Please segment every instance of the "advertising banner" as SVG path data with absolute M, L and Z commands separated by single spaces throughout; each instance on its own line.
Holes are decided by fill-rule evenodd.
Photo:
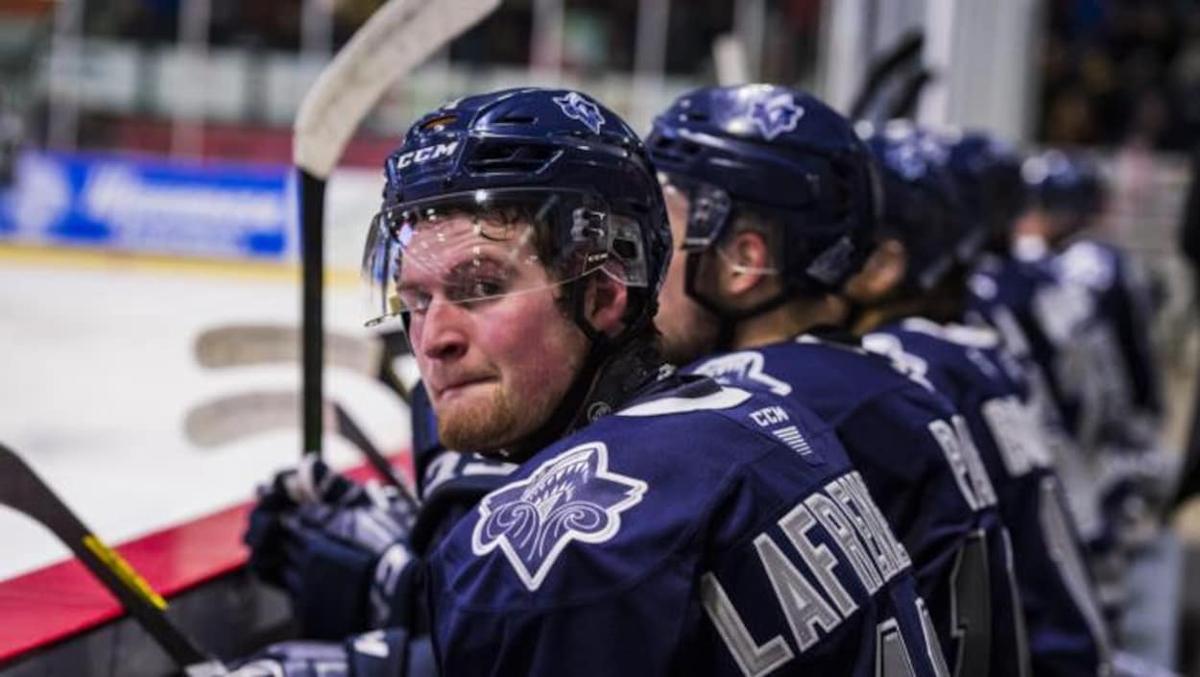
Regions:
M 282 165 L 256 165 L 207 162 L 185 163 L 150 157 L 27 151 L 18 156 L 13 183 L 0 191 L 0 241 L 92 247 L 121 251 L 264 260 L 293 259 L 296 246 L 295 198 L 289 168 Z

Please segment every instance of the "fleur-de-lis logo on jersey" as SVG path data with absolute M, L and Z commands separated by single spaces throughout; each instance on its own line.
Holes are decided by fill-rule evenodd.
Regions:
M 572 91 L 560 97 L 554 97 L 553 100 L 567 117 L 580 121 L 594 133 L 599 133 L 601 127 L 605 122 L 597 104 Z
M 472 548 L 475 555 L 484 556 L 499 548 L 528 590 L 536 590 L 545 579 L 558 557 L 572 541 L 595 544 L 607 541 L 620 532 L 621 513 L 640 502 L 648 486 L 644 481 L 608 471 L 607 447 L 601 442 L 591 442 L 571 449 L 541 464 L 529 478 L 515 482 L 493 492 L 482 500 L 479 507 L 480 516 L 473 531 Z
M 750 117 L 765 139 L 771 140 L 783 132 L 794 130 L 804 113 L 803 109 L 794 102 L 793 97 L 790 93 L 769 94 L 752 101 L 749 113 Z

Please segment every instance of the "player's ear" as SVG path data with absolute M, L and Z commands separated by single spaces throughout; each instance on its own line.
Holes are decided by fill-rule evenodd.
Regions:
M 729 241 L 721 245 L 718 254 L 723 262 L 720 268 L 722 287 L 731 296 L 735 298 L 743 296 L 755 289 L 773 271 L 770 253 L 765 237 L 759 232 L 752 230 L 744 230 L 734 234 Z
M 907 251 L 902 242 L 894 238 L 888 238 L 880 242 L 865 263 L 862 270 L 848 281 L 845 288 L 847 296 L 856 301 L 863 303 L 870 303 L 883 298 L 898 286 L 904 279 L 907 268 Z
M 627 285 L 618 279 L 602 271 L 592 276 L 586 293 L 585 306 L 586 321 L 599 332 L 610 335 L 616 335 L 624 328 L 625 324 L 623 319 L 629 302 Z

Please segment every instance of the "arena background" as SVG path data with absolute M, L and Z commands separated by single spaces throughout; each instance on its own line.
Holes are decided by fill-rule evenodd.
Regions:
M 301 98 L 322 67 L 380 2 L 371 0 L 0 0 L 0 441 L 21 451 L 105 539 L 120 543 L 245 502 L 258 481 L 295 458 L 300 439 L 290 420 L 259 435 L 201 444 L 185 428 L 196 405 L 253 388 L 295 389 L 299 376 L 293 364 L 210 370 L 196 360 L 193 343 L 206 329 L 233 324 L 297 325 L 299 313 L 295 192 L 290 173 L 291 125 Z M 1100 159 L 1113 189 L 1104 232 L 1143 262 L 1158 290 L 1159 311 L 1151 331 L 1167 378 L 1168 442 L 1182 454 L 1190 439 L 1198 347 L 1194 279 L 1179 245 L 1194 157 L 1200 157 L 1200 2 L 1175 0 L 506 0 L 497 12 L 391 88 L 361 127 L 333 178 L 327 208 L 328 326 L 346 335 L 365 337 L 356 273 L 364 230 L 379 201 L 379 166 L 412 116 L 466 93 L 524 84 L 567 85 L 591 93 L 643 130 L 677 93 L 714 82 L 767 81 L 807 88 L 848 111 L 873 60 L 909 36 L 925 40 L 917 67 L 929 76 L 912 110 L 921 122 L 989 129 L 1029 150 L 1052 144 L 1083 148 Z M 369 379 L 346 369 L 331 369 L 331 391 L 353 407 L 378 446 L 402 453 L 409 435 L 403 405 Z M 0 506 L 0 580 L 29 575 L 66 557 L 66 550 L 31 522 Z M 1189 553 L 1200 552 L 1200 509 L 1191 504 L 1172 520 Z M 1178 647 L 1178 668 L 1200 675 L 1200 646 L 1184 641 Z M 1200 600 L 1189 600 L 1182 637 L 1195 636 Z M 339 465 L 356 464 L 357 456 L 343 441 L 330 439 Z

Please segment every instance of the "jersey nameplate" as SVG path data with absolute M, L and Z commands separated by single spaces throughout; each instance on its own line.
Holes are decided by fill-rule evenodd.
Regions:
M 784 615 L 793 645 L 802 653 L 813 647 L 859 608 L 845 583 L 853 578 L 871 596 L 912 563 L 908 554 L 893 534 L 856 471 L 834 479 L 793 507 L 775 523 L 782 538 L 772 529 L 762 532 L 752 542 Z M 704 608 L 744 675 L 763 675 L 794 659 L 794 652 L 781 634 L 761 643 L 753 637 L 735 604 L 714 572 L 707 572 L 701 579 L 701 597 Z

